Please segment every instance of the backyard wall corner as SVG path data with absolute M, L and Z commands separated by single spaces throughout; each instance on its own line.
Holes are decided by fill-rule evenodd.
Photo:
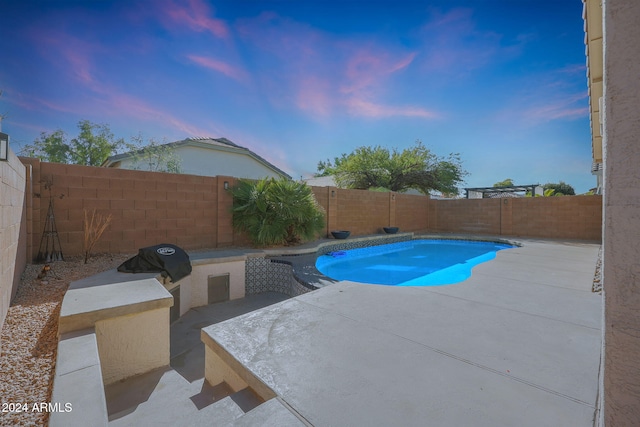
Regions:
M 26 219 L 25 198 L 26 168 L 9 148 L 8 162 L 0 161 L 0 279 L 0 331 L 3 325 L 11 302 L 15 296 L 20 279 L 27 262 L 26 241 Z

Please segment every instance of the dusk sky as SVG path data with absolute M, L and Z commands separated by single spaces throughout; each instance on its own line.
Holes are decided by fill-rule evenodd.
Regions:
M 331 159 L 365 144 L 404 149 L 419 139 L 438 156 L 459 152 L 468 175 L 463 186 L 480 188 L 511 177 L 517 185 L 565 181 L 582 194 L 597 184 L 591 173 L 591 149 L 581 0 L 371 1 L 244 1 L 169 0 L 139 1 L 0 1 L 0 113 L 7 114 L 1 129 L 11 136 L 11 147 L 15 153 L 42 133 L 61 129 L 74 138 L 79 120 L 108 124 L 115 135 L 127 139 L 141 132 L 144 137 L 169 142 L 191 137 L 224 137 L 257 153 L 295 178 L 312 176 L 319 160 Z

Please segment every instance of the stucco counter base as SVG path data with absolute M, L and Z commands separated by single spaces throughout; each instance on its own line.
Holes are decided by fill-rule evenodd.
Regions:
M 97 286 L 74 288 L 70 287 L 65 296 L 61 309 L 59 324 L 59 333 L 63 334 L 69 332 L 93 327 L 97 321 L 151 310 L 171 307 L 174 299 L 154 277 L 145 279 L 111 283 Z

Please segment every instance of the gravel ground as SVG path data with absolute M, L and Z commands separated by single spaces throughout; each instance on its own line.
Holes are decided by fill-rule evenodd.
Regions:
M 595 271 L 593 284 L 592 291 L 595 293 L 602 293 L 601 269 L 602 267 L 602 248 L 601 246 L 598 256 L 598 258 Z
M 61 302 L 70 282 L 116 267 L 132 255 L 95 255 L 85 265 L 81 256 L 50 264 L 51 269 L 41 279 L 43 265 L 28 265 L 24 273 L 15 298 L 8 311 L 0 338 L 0 426 L 46 426 L 50 415 L 45 410 L 39 411 L 39 404 L 51 402 L 52 383 L 56 360 L 58 320 Z

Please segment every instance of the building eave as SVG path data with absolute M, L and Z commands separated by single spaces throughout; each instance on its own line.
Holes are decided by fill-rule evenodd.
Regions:
M 583 0 L 583 14 L 585 38 L 585 50 L 587 70 L 587 80 L 590 110 L 590 122 L 592 142 L 592 155 L 594 163 L 602 163 L 603 159 L 601 122 L 601 99 L 603 95 L 603 42 L 602 19 L 602 9 L 601 0 Z

